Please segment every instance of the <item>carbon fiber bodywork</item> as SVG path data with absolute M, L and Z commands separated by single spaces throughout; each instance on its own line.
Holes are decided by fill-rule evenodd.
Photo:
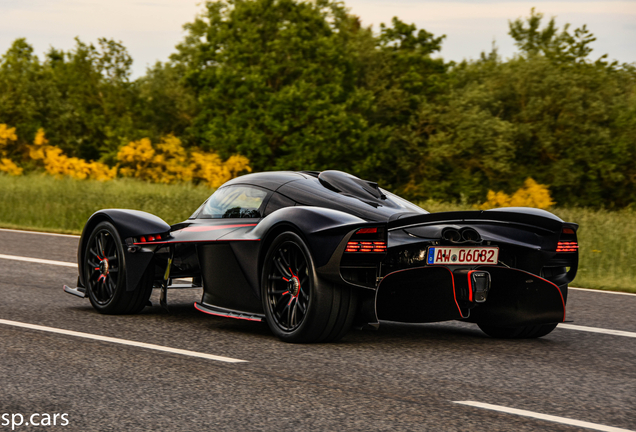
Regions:
M 568 285 L 575 277 L 578 264 L 578 251 L 557 252 L 560 242 L 576 243 L 577 224 L 566 223 L 551 213 L 537 209 L 517 208 L 432 214 L 381 189 L 377 185 L 337 171 L 315 172 L 274 172 L 245 175 L 226 183 L 220 190 L 237 186 L 254 187 L 266 193 L 258 212 L 259 216 L 210 218 L 203 214 L 204 203 L 187 221 L 170 226 L 155 216 L 140 211 L 112 209 L 98 211 L 87 221 L 78 251 L 80 288 L 84 286 L 84 258 L 87 237 L 99 222 L 108 221 L 114 225 L 125 244 L 126 290 L 134 291 L 149 267 L 153 269 L 156 286 L 169 286 L 170 279 L 189 277 L 203 285 L 203 296 L 200 309 L 209 313 L 234 317 L 263 317 L 261 294 L 263 260 L 274 239 L 283 232 L 292 231 L 303 239 L 313 258 L 317 280 L 340 286 L 349 286 L 358 291 L 357 324 L 376 323 L 380 320 L 411 322 L 428 322 L 458 319 L 503 326 L 557 323 L 564 320 Z M 457 244 L 473 246 L 497 246 L 500 260 L 494 265 L 430 265 L 426 261 L 426 248 Z M 368 243 L 378 248 L 365 253 L 352 249 Z M 474 295 L 480 288 L 482 301 Z

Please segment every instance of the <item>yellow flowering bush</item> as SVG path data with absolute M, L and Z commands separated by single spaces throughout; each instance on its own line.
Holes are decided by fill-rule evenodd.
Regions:
M 17 141 L 17 136 L 15 133 L 15 128 L 10 128 L 5 124 L 0 124 L 0 172 L 5 172 L 12 175 L 22 175 L 23 169 L 17 166 L 12 160 L 7 157 L 9 146 L 10 146 Z
M 52 175 L 61 176 L 69 176 L 80 180 L 87 179 L 93 179 L 103 181 L 114 179 L 117 173 L 117 168 L 110 168 L 106 165 L 102 163 L 93 161 L 89 162 L 79 158 L 66 156 L 60 148 L 49 145 L 43 129 L 39 129 L 34 140 L 33 145 L 27 145 L 28 155 L 32 160 L 42 163 L 47 173 Z
M 11 141 L 15 142 L 17 140 L 17 136 L 15 133 L 15 128 L 10 128 L 5 124 L 0 124 L 0 152 L 5 152 L 7 146 Z
M 11 160 L 7 158 L 0 158 L 0 170 L 1 172 L 5 172 L 11 175 L 19 176 L 23 173 L 23 169 L 19 167 Z
M 114 179 L 119 174 L 125 177 L 132 177 L 156 183 L 194 182 L 203 183 L 213 188 L 217 188 L 227 181 L 244 172 L 251 172 L 248 159 L 236 154 L 223 163 L 218 154 L 195 149 L 189 154 L 182 145 L 180 139 L 171 134 L 162 138 L 155 146 L 148 137 L 134 141 L 121 148 L 117 155 L 119 166 L 110 168 L 105 164 L 66 156 L 60 148 L 50 145 L 43 129 L 39 129 L 32 144 L 19 147 L 25 157 L 44 169 L 48 174 L 58 176 L 68 176 L 78 179 L 94 179 L 102 181 Z M 24 170 L 9 158 L 9 153 L 19 153 L 14 145 L 18 138 L 14 128 L 10 128 L 5 124 L 0 124 L 0 171 L 15 175 L 21 175 Z
M 183 147 L 180 139 L 171 135 L 162 138 L 156 146 L 147 138 L 132 142 L 122 148 L 118 153 L 117 158 L 120 163 L 119 173 L 126 177 L 132 177 L 159 183 L 169 183 L 195 181 L 204 183 L 211 187 L 215 188 L 245 171 L 250 172 L 249 159 L 239 155 L 230 157 L 227 161 L 223 162 L 217 154 L 194 150 L 189 156 Z
M 193 172 L 193 177 L 197 180 L 204 183 L 213 188 L 217 188 L 227 181 L 238 176 L 242 171 L 251 172 L 249 165 L 249 160 L 245 157 L 241 155 L 234 155 L 229 158 L 223 163 L 220 158 L 216 153 L 208 153 L 197 151 L 193 151 L 191 159 L 192 161 L 190 166 Z
M 164 183 L 187 182 L 192 180 L 192 173 L 187 164 L 188 157 L 186 152 L 178 138 L 172 135 L 162 138 L 159 144 L 154 147 L 148 137 L 132 142 L 120 149 L 117 157 L 121 166 L 119 171 L 122 176 L 133 177 L 157 183 Z
M 501 191 L 496 192 L 489 190 L 486 202 L 478 207 L 483 210 L 499 207 L 532 207 L 542 209 L 546 209 L 555 204 L 550 195 L 549 188 L 545 185 L 539 184 L 530 177 L 524 182 L 524 186 L 518 190 L 511 196 Z

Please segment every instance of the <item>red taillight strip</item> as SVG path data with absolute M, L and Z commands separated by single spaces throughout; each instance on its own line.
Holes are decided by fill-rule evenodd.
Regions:
M 141 236 L 138 243 L 136 239 L 132 239 L 135 244 L 144 243 L 150 243 L 159 242 L 163 239 L 161 233 L 156 235 Z
M 386 242 L 380 241 L 349 241 L 346 247 L 345 252 L 351 253 L 360 252 L 366 253 L 370 252 L 377 253 L 382 253 L 386 252 L 387 247 Z
M 579 247 L 577 242 L 565 242 L 559 241 L 557 247 L 556 251 L 557 253 L 562 252 L 575 252 L 577 251 Z
M 377 227 L 372 227 L 374 228 L 362 228 L 357 231 L 356 234 L 373 234 L 377 233 L 378 229 Z

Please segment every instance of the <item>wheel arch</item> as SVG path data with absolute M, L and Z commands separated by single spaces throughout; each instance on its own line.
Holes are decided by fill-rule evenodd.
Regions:
M 261 243 L 258 260 L 259 281 L 264 259 L 270 246 L 276 237 L 286 231 L 291 231 L 300 236 L 305 243 L 316 263 L 316 269 L 328 263 L 336 249 L 346 235 L 358 226 L 363 226 L 370 223 L 360 218 L 340 211 L 320 207 L 300 206 L 294 206 L 281 209 L 274 212 L 261 221 L 255 230 L 255 234 L 261 238 Z
M 90 235 L 98 224 L 105 221 L 112 223 L 112 219 L 105 213 L 97 212 L 90 217 L 84 227 L 81 235 L 77 253 L 78 257 L 79 286 L 85 287 L 84 270 L 82 263 L 83 263 L 87 243 Z
M 99 223 L 104 222 L 109 222 L 114 226 L 123 242 L 128 238 L 139 235 L 150 234 L 166 233 L 170 231 L 170 225 L 158 217 L 149 213 L 135 210 L 111 209 L 103 209 L 93 214 L 88 220 L 83 229 L 78 248 L 78 285 L 84 287 L 83 261 L 87 242 L 92 232 Z M 138 261 L 141 266 L 133 265 L 127 273 L 127 290 L 133 290 L 136 286 L 138 281 L 141 277 L 150 263 L 152 257 L 149 259 L 140 258 L 145 254 L 130 254 L 123 244 L 126 258 L 128 262 L 133 255 L 135 257 L 134 261 Z

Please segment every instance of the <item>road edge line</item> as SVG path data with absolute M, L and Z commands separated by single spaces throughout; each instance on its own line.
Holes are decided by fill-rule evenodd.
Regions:
M 601 431 L 606 432 L 634 432 L 634 431 L 626 429 L 609 426 L 588 422 L 562 417 L 550 415 L 524 410 L 489 404 L 473 401 L 451 401 L 454 403 L 472 407 L 485 409 L 504 413 L 517 415 L 557 423 Z
M 162 346 L 158 345 L 135 341 L 74 331 L 20 322 L 8 320 L 0 319 L 0 324 L 16 327 L 47 332 L 51 333 L 77 337 L 92 340 L 142 348 L 193 357 L 229 363 L 245 363 L 249 361 L 193 351 Z

